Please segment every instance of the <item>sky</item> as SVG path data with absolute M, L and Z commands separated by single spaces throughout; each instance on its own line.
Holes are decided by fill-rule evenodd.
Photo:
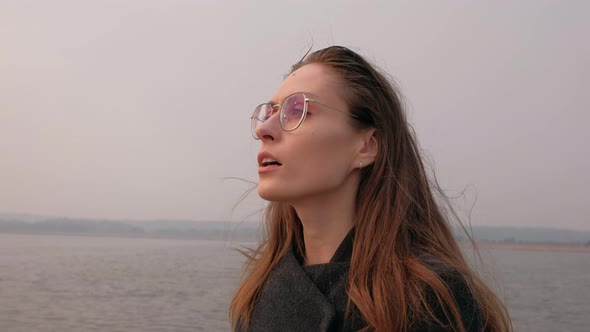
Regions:
M 465 192 L 453 201 L 460 214 L 474 225 L 553 227 L 590 230 L 590 148 L 590 103 L 588 98 L 590 70 L 590 1 L 503 1 L 485 2 L 451 1 L 157 1 L 153 0 L 55 1 L 0 0 L 0 212 L 108 219 L 179 219 L 232 221 L 257 220 L 264 203 L 248 181 L 256 182 L 258 142 L 251 138 L 249 118 L 254 107 L 272 96 L 291 66 L 313 45 L 314 50 L 335 44 L 351 47 L 392 76 L 404 95 L 408 113 L 428 165 L 434 170 L 442 187 L 452 196 Z

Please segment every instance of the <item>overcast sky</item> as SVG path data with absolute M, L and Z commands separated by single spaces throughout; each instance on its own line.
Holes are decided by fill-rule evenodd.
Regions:
M 314 50 L 337 43 L 358 51 L 394 77 L 406 98 L 409 115 L 429 164 L 433 166 L 443 187 L 453 196 L 467 187 L 466 195 L 455 202 L 460 210 L 467 210 L 476 200 L 471 220 L 474 225 L 541 226 L 590 230 L 590 148 L 590 83 L 590 1 L 563 1 L 425 2 L 297 1 L 46 1 L 0 0 L 0 213 L 20 213 L 93 218 L 134 219 L 256 220 L 247 216 L 264 205 L 254 192 L 233 208 L 250 185 L 227 177 L 257 181 L 256 156 L 259 144 L 250 137 L 249 120 L 253 107 L 272 96 L 292 64 L 300 58 L 313 40 Z

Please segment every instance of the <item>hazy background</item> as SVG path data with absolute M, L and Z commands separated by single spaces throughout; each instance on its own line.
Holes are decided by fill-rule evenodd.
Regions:
M 301 58 L 313 40 L 314 50 L 333 44 L 345 45 L 361 53 L 396 78 L 406 98 L 410 120 L 442 185 L 453 195 L 467 187 L 465 199 L 456 202 L 467 209 L 478 197 L 472 216 L 473 225 L 558 227 L 589 230 L 590 136 L 590 103 L 588 98 L 590 70 L 590 2 L 576 1 L 421 2 L 299 1 L 47 1 L 0 0 L 0 212 L 69 216 L 89 218 L 230 220 L 257 219 L 248 215 L 265 204 L 254 193 L 233 209 L 249 184 L 223 178 L 234 177 L 257 181 L 256 156 L 259 144 L 250 137 L 249 120 L 253 107 L 272 96 L 291 65 Z

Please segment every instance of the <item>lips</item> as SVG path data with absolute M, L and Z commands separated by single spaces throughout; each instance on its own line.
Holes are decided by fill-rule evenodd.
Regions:
M 281 164 L 273 160 L 266 158 L 265 158 L 262 163 L 261 166 L 265 167 L 267 166 L 274 165 L 281 166 Z
M 274 165 L 278 166 L 282 166 L 282 162 L 281 164 L 274 156 L 267 152 L 260 152 L 258 156 L 258 163 L 259 167 L 265 167 Z
M 258 156 L 258 162 L 259 168 L 258 170 L 259 174 L 267 173 L 276 170 L 283 165 L 282 164 L 277 158 L 276 158 L 269 153 L 265 152 L 261 152 Z

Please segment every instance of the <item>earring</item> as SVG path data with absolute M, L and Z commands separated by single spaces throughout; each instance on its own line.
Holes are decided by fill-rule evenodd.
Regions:
M 363 162 L 361 161 L 359 161 L 359 165 L 361 169 L 363 166 Z

